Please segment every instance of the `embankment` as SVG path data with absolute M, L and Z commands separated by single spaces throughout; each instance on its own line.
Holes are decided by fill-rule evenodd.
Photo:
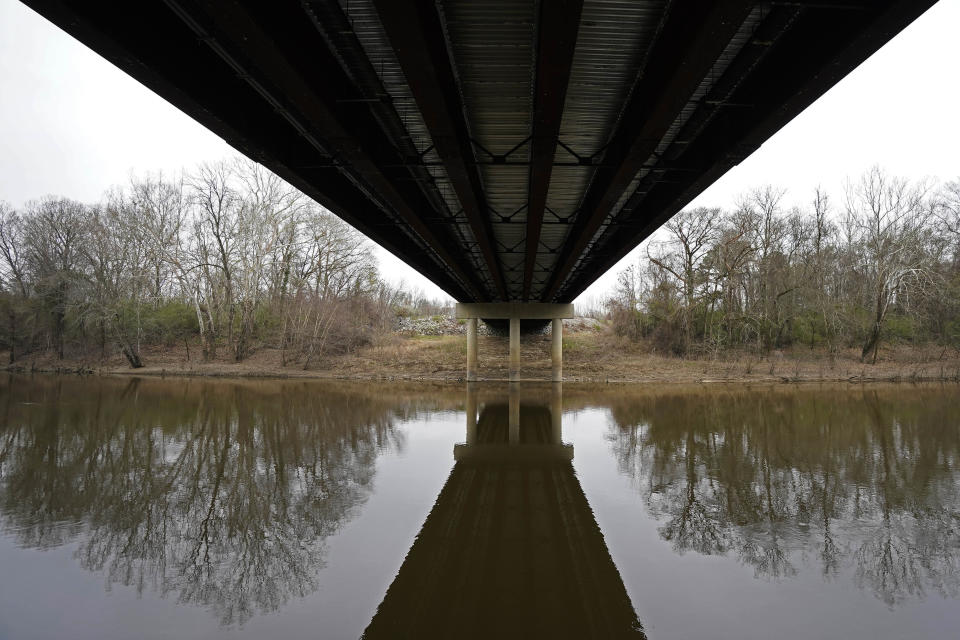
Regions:
M 564 378 L 571 382 L 678 383 L 861 381 L 909 381 L 960 380 L 960 352 L 937 346 L 892 346 L 883 350 L 877 364 L 861 363 L 857 349 L 846 349 L 832 355 L 804 347 L 761 355 L 745 352 L 724 352 L 683 358 L 652 353 L 641 346 L 617 340 L 598 332 L 573 333 L 564 337 Z M 461 336 L 409 336 L 389 335 L 352 353 L 328 357 L 307 368 L 274 348 L 262 347 L 241 363 L 225 357 L 206 362 L 198 358 L 199 349 L 152 347 L 142 348 L 143 369 L 130 369 L 121 355 L 101 358 L 74 354 L 58 361 L 51 353 L 29 353 L 8 367 L 8 371 L 101 374 L 353 379 L 457 381 L 463 378 L 466 358 L 465 339 Z M 506 338 L 482 336 L 479 342 L 480 377 L 486 380 L 507 380 L 508 346 Z M 549 380 L 550 373 L 549 336 L 524 336 L 522 343 L 523 379 Z

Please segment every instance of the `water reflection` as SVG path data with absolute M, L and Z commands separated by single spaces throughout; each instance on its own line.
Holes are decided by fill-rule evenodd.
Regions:
M 3 530 L 25 547 L 48 548 L 78 539 L 77 557 L 83 567 L 106 574 L 108 581 L 173 595 L 179 601 L 207 606 L 226 624 L 245 621 L 257 612 L 273 611 L 292 597 L 301 597 L 315 589 L 317 572 L 324 565 L 324 541 L 354 515 L 369 493 L 378 454 L 404 447 L 404 435 L 394 428 L 394 418 L 417 407 L 396 397 L 335 390 L 307 393 L 295 384 L 228 385 L 198 382 L 169 385 L 111 380 L 85 381 L 44 378 L 30 381 L 12 379 L 4 386 L 0 432 L 0 511 Z
M 480 405 L 475 387 L 468 387 L 466 402 L 466 444 L 455 446 L 456 463 L 435 504 L 363 637 L 369 640 L 384 638 L 646 638 L 575 473 L 572 446 L 562 442 L 560 384 L 553 385 L 547 402 L 540 396 L 524 396 L 512 385 L 506 403 L 494 395 Z
M 955 624 L 950 602 L 922 610 L 915 601 L 926 594 L 960 597 L 960 408 L 955 387 L 704 389 L 597 389 L 559 386 L 437 388 L 274 382 L 239 382 L 0 377 L 0 541 L 29 549 L 69 548 L 47 564 L 10 544 L 0 548 L 0 567 L 15 561 L 43 591 L 52 575 L 76 563 L 114 583 L 210 610 L 224 626 L 205 615 L 162 627 L 174 635 L 329 635 L 370 638 L 491 637 L 644 638 L 635 605 L 656 637 L 703 637 L 718 611 L 744 611 L 757 604 L 756 595 L 709 587 L 734 582 L 762 587 L 764 609 L 822 607 L 824 624 L 846 623 L 845 636 L 855 635 L 876 600 L 863 597 L 854 584 L 894 609 L 902 630 L 922 629 L 928 618 Z M 0 590 L 0 618 L 17 616 L 37 626 L 37 637 L 59 635 L 16 608 L 24 601 Z M 759 636 L 756 607 L 752 618 L 721 620 L 732 637 Z M 89 602 L 120 615 L 84 587 L 61 590 L 66 603 Z M 741 562 L 691 562 L 681 554 L 723 555 Z M 813 596 L 823 576 L 833 610 Z M 302 605 L 238 625 L 303 597 Z M 138 614 L 128 613 L 133 622 L 116 636 L 137 635 Z M 164 612 L 157 599 L 143 598 L 144 610 Z M 677 618 L 707 620 L 685 627 Z M 697 590 L 690 604 L 680 596 Z M 771 585 L 754 583 L 751 572 Z
M 897 387 L 853 393 L 847 389 L 736 391 L 720 393 L 675 393 L 622 396 L 608 405 L 615 424 L 609 435 L 620 469 L 634 478 L 649 511 L 661 524 L 658 532 L 678 553 L 733 554 L 760 576 L 775 579 L 794 576 L 802 565 L 813 564 L 827 580 L 851 572 L 855 582 L 891 607 L 931 592 L 954 598 L 960 594 L 960 404 L 955 393 L 926 388 Z

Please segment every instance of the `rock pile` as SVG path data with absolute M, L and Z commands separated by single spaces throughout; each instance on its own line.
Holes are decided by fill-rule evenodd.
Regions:
M 466 335 L 466 320 L 459 320 L 450 316 L 442 315 L 415 318 L 402 316 L 397 316 L 396 331 L 402 335 L 421 336 Z M 599 331 L 600 323 L 593 318 L 579 317 L 564 320 L 564 331 L 574 333 Z M 500 335 L 483 322 L 479 322 L 478 335 Z M 544 329 L 544 333 L 549 334 L 550 330 L 549 323 Z

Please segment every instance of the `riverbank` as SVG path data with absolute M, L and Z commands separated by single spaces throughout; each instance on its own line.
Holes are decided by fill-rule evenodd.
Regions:
M 764 356 L 743 352 L 680 358 L 652 353 L 637 345 L 597 332 L 572 333 L 564 338 L 564 379 L 569 382 L 632 383 L 696 383 L 860 381 L 913 381 L 960 380 L 960 353 L 941 347 L 890 346 L 883 350 L 877 364 L 860 363 L 858 349 L 849 349 L 833 355 L 808 348 L 780 351 Z M 261 348 L 241 363 L 224 358 L 204 363 L 197 358 L 198 350 L 185 348 L 143 347 L 144 368 L 131 369 L 119 354 L 102 360 L 94 357 L 72 357 L 58 361 L 52 353 L 30 353 L 8 367 L 7 371 L 156 376 L 188 376 L 453 381 L 463 380 L 467 350 L 463 336 L 388 336 L 353 353 L 327 358 L 304 370 L 303 364 L 283 364 L 279 349 Z M 507 380 L 508 341 L 500 336 L 481 336 L 478 343 L 481 380 Z M 522 343 L 522 378 L 526 380 L 550 380 L 549 336 L 524 336 Z

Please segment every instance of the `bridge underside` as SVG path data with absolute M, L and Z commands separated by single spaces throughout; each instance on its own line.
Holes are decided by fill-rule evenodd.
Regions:
M 620 0 L 279 0 L 144 0 L 124 3 L 24 0 L 29 5 L 225 139 L 238 150 L 272 169 L 418 270 L 460 302 L 511 301 L 568 302 L 689 201 L 738 162 L 931 5 L 933 0 L 831 0 L 827 2 L 659 0 L 624 2 Z

